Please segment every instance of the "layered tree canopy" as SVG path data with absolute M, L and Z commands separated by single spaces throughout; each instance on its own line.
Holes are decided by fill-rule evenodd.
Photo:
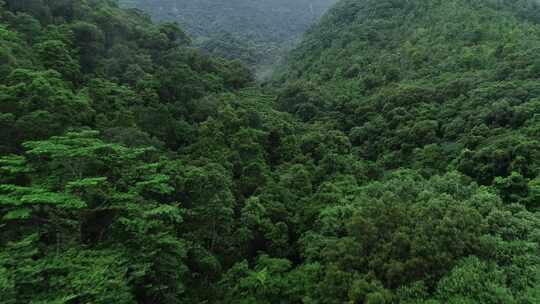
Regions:
M 437 304 L 525 304 L 540 303 L 540 123 L 540 5 L 532 0 L 341 0 L 310 30 L 267 86 L 259 86 L 245 62 L 215 57 L 195 48 L 190 33 L 217 34 L 209 18 L 193 18 L 186 30 L 171 19 L 201 10 L 194 16 L 210 16 L 220 9 L 205 1 L 181 3 L 172 11 L 155 2 L 143 4 L 153 13 L 162 11 L 164 23 L 153 23 L 142 10 L 121 8 L 114 0 L 0 0 L 0 292 L 0 304 L 172 303 Z M 234 0 L 226 5 L 243 20 L 269 21 L 267 26 L 244 29 L 243 36 L 265 37 L 273 26 L 293 37 L 306 28 L 275 20 L 271 12 L 290 4 L 253 2 L 244 12 Z M 312 2 L 316 11 L 328 2 Z M 225 18 L 234 29 L 239 21 Z M 263 14 L 251 13 L 254 6 Z

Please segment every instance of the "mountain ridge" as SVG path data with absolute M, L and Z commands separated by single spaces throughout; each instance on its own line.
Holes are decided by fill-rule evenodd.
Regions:
M 267 74 L 264 70 L 281 63 L 282 59 L 290 48 L 295 45 L 305 30 L 318 20 L 327 8 L 333 4 L 336 0 L 302 0 L 294 1 L 272 0 L 268 1 L 256 0 L 236 0 L 232 1 L 204 0 L 195 1 L 161 0 L 156 1 L 136 0 L 129 1 L 125 0 L 120 3 L 126 7 L 137 7 L 144 10 L 152 16 L 154 20 L 179 22 L 193 38 L 195 46 L 211 54 L 222 56 L 229 59 L 238 59 L 252 66 L 258 67 L 261 72 Z

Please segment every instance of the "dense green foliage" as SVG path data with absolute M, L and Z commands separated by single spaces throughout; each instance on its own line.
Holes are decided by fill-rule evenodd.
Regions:
M 296 52 L 286 75 L 290 84 L 281 99 L 281 108 L 300 115 L 306 121 L 324 122 L 348 135 L 356 154 L 363 159 L 374 161 L 386 170 L 403 167 L 416 168 L 426 176 L 457 169 L 483 185 L 495 185 L 535 179 L 540 169 L 538 123 L 540 88 L 537 79 L 540 73 L 536 51 L 540 46 L 540 5 L 533 1 L 464 1 L 342 1 L 306 39 Z M 503 198 L 516 203 L 528 196 L 526 191 Z
M 191 39 L 176 23 L 153 24 L 141 11 L 121 8 L 112 0 L 0 0 L 0 292 L 0 303 L 104 303 L 286 303 L 525 304 L 540 303 L 540 115 L 540 6 L 532 0 L 342 0 L 310 31 L 275 80 L 278 87 L 267 91 L 254 87 L 249 68 L 238 62 L 212 57 L 190 47 Z

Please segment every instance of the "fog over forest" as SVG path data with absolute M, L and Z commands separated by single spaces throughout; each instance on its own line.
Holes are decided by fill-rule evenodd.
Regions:
M 279 63 L 298 42 L 306 30 L 316 23 L 320 18 L 337 0 L 232 0 L 228 1 L 222 0 L 120 0 L 121 4 L 126 7 L 136 7 L 148 13 L 157 21 L 169 21 L 178 22 L 194 40 L 194 45 L 215 55 L 222 56 L 229 59 L 238 59 L 251 66 L 260 72 L 272 70 L 273 66 Z

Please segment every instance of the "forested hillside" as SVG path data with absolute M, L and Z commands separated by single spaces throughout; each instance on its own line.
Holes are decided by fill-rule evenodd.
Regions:
M 540 304 L 540 6 L 533 0 L 341 0 L 307 34 L 275 77 L 275 87 L 262 89 L 254 81 L 248 65 L 209 55 L 193 46 L 187 31 L 174 22 L 154 24 L 142 10 L 121 8 L 115 0 L 0 0 L 0 304 L 174 303 L 437 304 Z
M 229 59 L 239 59 L 246 63 L 259 66 L 275 63 L 290 49 L 306 30 L 317 21 L 326 10 L 338 0 L 331 0 L 216 0 L 120 0 L 125 7 L 137 7 L 149 13 L 158 21 L 177 21 L 193 37 L 196 46 L 208 52 L 222 56 Z

